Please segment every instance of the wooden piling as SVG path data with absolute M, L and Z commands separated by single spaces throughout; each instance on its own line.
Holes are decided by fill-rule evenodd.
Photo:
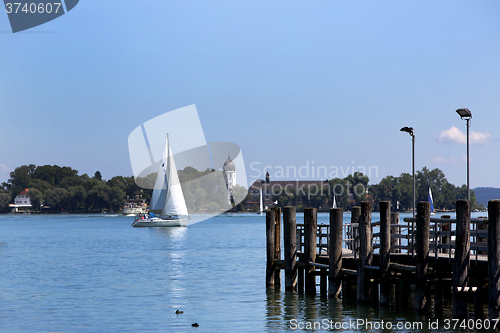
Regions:
M 488 203 L 488 274 L 489 278 L 488 289 L 489 298 L 488 303 L 488 318 L 491 320 L 500 319 L 500 200 L 490 200 Z
M 284 240 L 284 249 L 285 271 L 285 290 L 297 290 L 297 266 L 296 262 L 297 256 L 296 217 L 296 208 L 293 206 L 286 206 L 283 210 L 283 218 Z
M 415 291 L 415 310 L 418 312 L 422 312 L 426 310 L 428 306 L 429 300 L 426 299 L 427 275 L 429 255 L 430 224 L 430 202 L 417 202 L 417 209 L 416 236 L 415 238 L 416 262 L 417 269 Z
M 266 213 L 266 246 L 267 254 L 266 277 L 266 286 L 271 287 L 269 286 L 274 286 L 275 280 L 275 266 L 274 264 L 276 255 L 275 253 L 276 249 L 275 242 L 275 211 L 269 209 Z
M 314 273 L 315 267 L 309 264 L 311 262 L 315 262 L 316 258 L 317 236 L 317 208 L 306 208 L 304 211 L 304 249 L 305 271 L 305 292 L 308 294 L 316 294 L 316 279 Z
M 365 266 L 371 265 L 372 259 L 372 244 L 371 221 L 371 204 L 368 200 L 361 203 L 361 212 L 359 220 L 359 237 L 360 241 L 359 248 L 359 260 L 357 276 L 357 300 L 359 303 L 366 304 L 370 301 L 370 275 L 368 270 L 365 270 Z
M 395 248 L 393 247 L 401 245 L 401 238 L 398 237 L 400 233 L 400 229 L 397 225 L 399 224 L 399 213 L 395 212 L 391 212 L 391 248 L 390 252 L 393 253 L 400 253 L 401 250 L 399 248 Z
M 359 221 L 361 214 L 361 207 L 359 206 L 353 206 L 351 210 L 351 225 L 353 225 L 352 230 L 352 238 L 354 239 L 352 242 L 352 249 L 354 253 L 356 259 L 359 254 Z
M 273 207 L 272 210 L 275 211 L 275 260 L 281 260 L 281 208 L 279 207 Z M 275 285 L 278 289 L 281 287 L 281 269 L 277 269 L 275 273 L 274 279 Z
M 452 285 L 452 317 L 459 319 L 468 319 L 467 293 L 457 291 L 459 287 L 463 288 L 468 286 L 469 271 L 470 251 L 470 200 L 456 200 L 456 231 L 455 248 Z
M 329 274 L 326 269 L 327 268 L 321 268 L 320 279 L 320 295 L 323 296 L 327 296 L 328 277 L 328 273 Z
M 342 281 L 342 275 L 341 271 L 342 265 L 342 244 L 343 210 L 342 208 L 330 208 L 330 234 L 329 245 L 330 243 L 329 252 L 329 268 L 328 283 L 329 281 L 328 293 L 329 297 L 338 297 L 340 293 Z
M 390 201 L 382 201 L 379 203 L 380 211 L 380 259 L 379 268 L 380 290 L 380 306 L 388 306 L 390 303 L 390 284 L 389 280 L 390 276 L 389 268 L 390 260 L 390 253 L 391 237 L 390 233 L 391 229 L 390 222 L 391 222 Z

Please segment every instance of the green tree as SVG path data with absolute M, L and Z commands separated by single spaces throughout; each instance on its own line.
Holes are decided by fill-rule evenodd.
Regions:
M 43 193 L 45 193 L 47 190 L 52 188 L 52 185 L 46 181 L 39 179 L 34 179 L 31 183 L 30 189 L 31 188 L 36 189 Z
M 68 188 L 69 195 L 68 198 L 68 205 L 71 210 L 78 210 L 84 205 L 86 197 L 87 197 L 87 193 L 84 187 L 80 185 L 76 186 L 72 186 Z
M 88 192 L 87 201 L 91 207 L 95 210 L 102 210 L 110 206 L 110 192 L 111 188 L 108 185 L 104 184 L 102 185 L 98 185 L 94 187 Z
M 68 200 L 69 194 L 67 190 L 62 188 L 56 188 L 48 190 L 47 190 L 44 195 L 44 201 L 45 205 L 50 207 L 53 211 L 60 211 L 64 209 L 64 206 Z
M 41 206 L 42 200 L 43 202 L 44 195 L 41 191 L 35 188 L 29 188 L 27 194 L 29 196 L 31 203 L 32 206 L 35 211 L 39 211 Z
M 10 211 L 11 210 L 9 206 L 9 205 L 12 201 L 12 198 L 10 194 L 6 192 L 0 191 L 0 213 L 6 213 Z
M 36 168 L 36 166 L 32 164 L 28 165 L 25 165 L 15 168 L 15 170 L 10 173 L 10 179 L 7 181 L 9 185 L 11 194 L 14 198 L 18 194 L 25 189 L 29 188 L 33 179 L 32 177 Z

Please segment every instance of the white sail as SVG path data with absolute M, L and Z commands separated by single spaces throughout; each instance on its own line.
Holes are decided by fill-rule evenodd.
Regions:
M 172 152 L 169 143 L 168 134 L 167 139 L 161 161 L 160 161 L 156 180 L 150 205 L 150 210 L 154 212 L 160 212 L 161 217 L 187 216 L 188 212 L 179 180 Z
M 332 208 L 337 208 L 337 202 L 336 204 L 335 194 L 333 197 L 333 203 Z
M 432 193 L 430 187 L 429 190 L 428 197 L 428 201 L 430 204 L 430 211 L 432 215 L 434 213 L 434 209 Z
M 159 212 L 163 210 L 164 203 L 166 202 L 166 182 L 165 184 L 166 177 L 165 173 L 167 161 L 167 157 L 166 155 L 168 144 L 167 140 L 163 153 L 161 161 L 159 162 L 159 166 L 156 180 L 152 196 L 150 202 L 150 211 L 155 212 Z
M 178 176 L 177 171 L 173 157 L 173 155 L 168 142 L 168 134 L 166 148 L 168 152 L 167 155 L 167 161 L 164 173 L 165 173 L 166 193 L 166 199 L 161 213 L 161 217 L 183 216 L 187 216 L 188 212 L 183 193 L 182 188 Z

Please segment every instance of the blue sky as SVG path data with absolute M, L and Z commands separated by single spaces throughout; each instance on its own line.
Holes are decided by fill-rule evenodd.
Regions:
M 241 146 L 249 180 L 269 169 L 272 178 L 280 168 L 309 166 L 309 179 L 314 165 L 341 172 L 371 168 L 370 183 L 377 183 L 385 176 L 411 172 L 411 137 L 398 129 L 410 125 L 416 129 L 416 168 L 441 168 L 450 182 L 458 185 L 466 182 L 465 145 L 462 138 L 467 128 L 454 109 L 468 107 L 473 113 L 471 131 L 475 132 L 471 152 L 471 187 L 486 186 L 500 187 L 500 178 L 496 172 L 500 166 L 498 133 L 500 96 L 500 19 L 500 1 L 204 1 L 110 1 L 82 0 L 72 11 L 55 20 L 24 32 L 12 34 L 6 14 L 0 15 L 0 182 L 8 179 L 8 172 L 23 164 L 53 164 L 71 166 L 82 174 L 100 171 L 105 179 L 118 175 L 132 175 L 127 143 L 128 135 L 139 125 L 168 111 L 195 103 L 207 142 L 226 141 Z

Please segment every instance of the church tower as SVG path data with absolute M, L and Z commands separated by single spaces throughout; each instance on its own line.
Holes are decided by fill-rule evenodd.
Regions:
M 235 166 L 234 162 L 230 159 L 230 155 L 224 164 L 223 169 L 228 195 L 228 201 L 232 204 L 234 205 L 234 201 L 232 197 L 232 189 L 236 184 L 236 177 Z

